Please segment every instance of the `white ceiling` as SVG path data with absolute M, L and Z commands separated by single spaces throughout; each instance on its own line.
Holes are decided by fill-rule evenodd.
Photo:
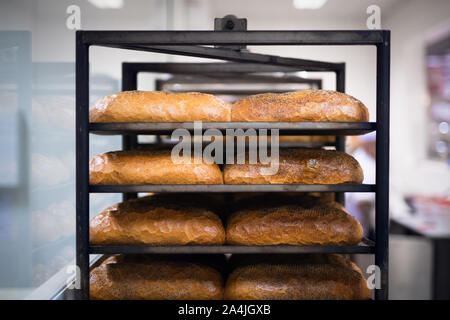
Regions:
M 378 5 L 381 9 L 382 18 L 389 16 L 389 13 L 400 8 L 412 0 L 328 0 L 326 4 L 321 8 L 316 10 L 299 10 L 293 7 L 293 0 L 225 0 L 213 0 L 209 2 L 211 13 L 218 17 L 228 14 L 234 14 L 240 17 L 244 17 L 249 18 L 248 25 L 252 30 L 252 18 L 259 21 L 258 26 L 261 20 L 265 20 L 267 24 L 267 28 L 274 29 L 276 26 L 271 25 L 271 20 L 278 21 L 281 19 L 288 21 L 297 20 L 333 20 L 333 21 L 345 19 L 346 20 L 365 21 L 368 16 L 366 12 L 367 7 L 372 4 Z

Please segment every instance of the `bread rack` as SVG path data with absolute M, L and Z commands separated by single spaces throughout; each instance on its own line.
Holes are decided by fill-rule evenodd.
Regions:
M 89 299 L 89 271 L 91 254 L 146 253 L 200 253 L 204 254 L 219 253 L 286 253 L 322 253 L 375 254 L 375 264 L 380 268 L 381 289 L 375 289 L 375 300 L 388 299 L 389 159 L 389 90 L 390 68 L 390 30 L 340 31 L 145 31 L 83 31 L 76 32 L 76 262 L 80 272 L 78 298 Z M 89 185 L 89 144 L 90 134 L 123 135 L 122 146 L 124 150 L 136 148 L 138 134 L 167 134 L 178 127 L 193 131 L 193 123 L 89 123 L 89 47 L 96 46 L 225 60 L 229 63 L 123 63 L 122 90 L 132 90 L 137 88 L 137 73 L 150 72 L 176 74 L 248 74 L 266 72 L 301 71 L 330 71 L 336 73 L 336 90 L 345 92 L 345 64 L 289 58 L 234 50 L 233 46 L 243 46 L 247 45 L 258 46 L 299 46 L 304 45 L 375 46 L 377 59 L 376 84 L 376 122 L 363 123 L 353 122 L 249 122 L 203 123 L 203 129 L 214 128 L 223 131 L 228 128 L 240 129 L 279 129 L 280 135 L 336 135 L 336 150 L 345 151 L 345 135 L 361 135 L 376 130 L 376 184 L 278 185 Z M 337 199 L 343 203 L 343 192 L 374 192 L 376 199 L 376 219 L 375 243 L 365 238 L 359 245 L 349 246 L 149 246 L 142 245 L 136 246 L 92 246 L 89 242 L 89 193 L 120 193 L 127 194 L 126 198 L 135 196 L 137 192 L 293 192 L 337 192 Z

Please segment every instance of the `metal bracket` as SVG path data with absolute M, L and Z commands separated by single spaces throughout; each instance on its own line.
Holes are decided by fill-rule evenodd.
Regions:
M 238 18 L 234 15 L 227 15 L 222 18 L 214 18 L 214 31 L 247 31 L 247 18 Z M 246 45 L 229 45 L 227 46 L 214 46 L 217 48 L 233 50 L 237 51 L 241 51 L 242 49 L 246 49 Z

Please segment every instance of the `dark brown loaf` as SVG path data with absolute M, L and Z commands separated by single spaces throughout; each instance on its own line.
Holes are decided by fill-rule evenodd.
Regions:
M 192 158 L 191 162 L 175 163 L 172 160 L 170 150 L 148 151 L 117 151 L 101 154 L 94 157 L 90 160 L 90 184 L 102 185 L 103 184 L 223 184 L 223 180 L 222 173 L 216 164 L 207 164 L 205 163 L 195 164 Z
M 334 91 L 322 90 L 300 90 L 298 91 L 279 94 L 269 93 L 255 95 L 244 98 L 237 101 L 233 104 L 231 114 L 231 121 L 317 121 L 340 122 L 369 121 L 369 116 L 368 111 L 364 104 L 353 97 L 346 94 Z
M 227 279 L 224 294 L 224 299 L 237 300 L 329 300 L 335 299 L 344 300 L 365 300 L 370 298 L 370 291 L 362 273 L 356 265 L 340 256 L 336 255 L 312 255 L 305 255 L 305 258 L 285 257 L 283 263 L 273 263 L 274 259 L 266 258 L 268 262 L 261 262 L 254 264 L 248 264 L 236 268 Z M 259 257 L 255 260 L 264 260 Z
M 156 258 L 153 262 L 150 257 L 149 261 L 135 262 L 122 262 L 115 260 L 108 260 L 103 263 L 90 272 L 90 299 L 115 300 L 167 300 L 184 299 L 189 300 L 218 299 L 222 299 L 223 295 L 223 279 L 219 272 L 211 267 L 195 263 L 181 261 L 161 260 Z
M 175 122 L 198 121 L 221 122 L 230 121 L 230 104 L 212 95 L 193 92 L 185 93 L 149 92 L 139 91 L 127 91 L 107 96 L 97 102 L 90 112 L 90 122 Z
M 115 204 L 93 218 L 90 223 L 90 242 L 95 245 L 112 245 L 116 244 L 125 245 L 145 244 L 150 245 L 185 245 L 189 244 L 202 245 L 219 245 L 225 242 L 225 232 L 220 218 L 199 201 L 190 201 L 191 195 L 175 195 L 171 197 L 166 195 L 155 195 Z
M 279 245 L 283 244 L 296 245 L 351 245 L 359 243 L 363 236 L 363 229 L 358 221 L 335 203 L 316 205 L 310 208 L 297 204 L 288 204 L 254 208 L 235 211 L 228 219 L 226 230 L 227 243 L 243 245 Z
M 342 152 L 331 150 L 297 149 L 287 149 L 279 149 L 279 162 L 278 173 L 271 175 L 265 175 L 261 172 L 261 168 L 270 168 L 269 164 L 265 165 L 260 163 L 252 164 L 248 164 L 248 158 L 245 164 L 236 164 L 226 165 L 224 171 L 224 184 L 329 184 L 352 183 L 362 183 L 363 179 L 363 174 L 362 169 L 357 161 L 351 156 Z

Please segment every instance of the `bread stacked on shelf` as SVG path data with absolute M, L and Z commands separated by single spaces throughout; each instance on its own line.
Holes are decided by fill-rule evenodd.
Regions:
M 267 194 L 252 197 L 238 201 L 232 206 L 232 213 L 227 217 L 226 230 L 227 243 L 235 245 L 356 245 L 363 239 L 363 229 L 359 222 L 344 209 L 338 202 L 318 199 L 310 196 L 298 194 L 293 196 Z
M 90 298 L 97 300 L 217 300 L 223 298 L 223 277 L 220 271 L 225 262 L 224 257 L 202 257 L 186 256 L 142 255 L 138 256 L 130 255 L 125 255 L 109 257 L 90 272 Z
M 119 184 L 223 184 L 223 175 L 217 164 L 197 163 L 192 159 L 178 163 L 173 163 L 170 150 L 130 150 L 128 151 L 118 151 L 110 152 L 98 155 L 92 158 L 89 165 L 90 171 L 90 184 L 96 185 Z
M 89 117 L 91 122 L 184 122 L 193 121 L 216 122 L 226 122 L 231 120 L 231 111 L 230 104 L 212 95 L 194 92 L 185 93 L 150 92 L 140 91 L 127 91 L 107 96 L 97 102 L 90 111 Z
M 362 240 L 363 230 L 359 222 L 328 194 L 236 194 L 232 196 L 196 194 L 157 194 L 127 201 L 111 206 L 93 218 L 90 223 L 90 241 L 92 245 L 203 246 L 237 246 L 318 245 L 338 246 L 343 245 L 357 245 Z M 351 262 L 338 255 L 309 255 L 289 256 L 285 260 L 266 256 L 252 257 L 238 256 L 249 263 L 233 266 L 236 257 L 228 264 L 221 262 L 222 266 L 231 265 L 229 272 L 187 257 L 179 258 L 153 255 L 136 257 L 124 256 L 110 257 L 91 271 L 91 298 L 98 299 L 368 299 L 370 294 L 360 270 Z M 220 167 L 215 163 L 199 163 L 191 158 L 181 162 L 173 163 L 170 149 L 116 151 L 98 155 L 90 159 L 90 185 L 170 184 L 358 184 L 363 182 L 363 172 L 358 162 L 346 153 L 332 150 L 314 149 L 280 148 L 277 161 L 278 171 L 269 176 L 263 172 L 269 165 L 258 163 L 227 164 Z M 99 101 L 90 112 L 90 122 L 190 122 L 195 121 L 218 122 L 245 122 L 254 121 L 277 122 L 296 121 L 345 122 L 368 121 L 368 110 L 359 100 L 339 92 L 319 90 L 302 90 L 283 94 L 261 94 L 239 100 L 231 105 L 211 95 L 198 93 L 175 93 L 130 91 L 108 96 Z M 285 137 L 286 142 L 334 142 L 334 137 Z
M 225 165 L 223 173 L 217 164 L 197 163 L 192 159 L 175 164 L 172 160 L 170 150 L 134 150 L 109 152 L 95 156 L 90 161 L 90 184 L 97 185 L 120 184 L 252 184 L 318 184 L 363 183 L 363 172 L 358 162 L 351 156 L 345 153 L 333 150 L 284 148 L 279 150 L 279 160 L 275 160 L 278 167 L 277 173 L 270 175 L 264 174 L 263 168 L 268 168 L 274 164 L 249 163 L 247 155 L 246 163 Z
M 238 300 L 366 300 L 370 298 L 370 291 L 360 269 L 352 262 L 337 254 L 306 254 L 293 256 L 265 255 L 253 255 L 233 257 L 227 263 L 223 257 L 211 256 L 206 257 L 170 255 L 143 255 L 139 256 L 123 255 L 109 257 L 91 271 L 90 280 L 90 299 L 113 300 L 140 300 L 144 299 L 161 300 L 215 300 L 219 299 Z
M 244 257 L 239 257 L 236 262 L 230 260 L 230 264 L 236 266 L 227 279 L 224 294 L 224 299 L 238 300 L 370 300 L 370 291 L 360 269 L 352 262 L 337 254 L 304 254 L 302 255 L 271 255 L 267 256 L 251 255 Z
M 123 202 L 110 207 L 94 217 L 90 223 L 90 240 L 93 245 L 220 245 L 225 243 L 231 245 L 356 245 L 362 240 L 363 232 L 360 223 L 335 201 L 302 194 L 281 195 L 265 194 L 245 197 L 239 200 L 227 203 L 229 214 L 223 213 L 225 202 L 219 195 L 214 196 L 210 195 L 204 196 L 185 194 L 157 194 Z M 220 217 L 225 217 L 225 227 Z
M 279 150 L 278 170 L 275 174 L 269 175 L 265 175 L 262 169 L 269 168 L 272 164 L 264 164 L 260 163 L 250 164 L 247 156 L 245 164 L 230 164 L 225 166 L 224 171 L 224 184 L 329 184 L 352 183 L 362 183 L 363 179 L 363 172 L 358 162 L 351 156 L 342 152 L 331 150 L 309 149 L 294 149 L 286 148 Z
M 335 91 L 323 90 L 300 90 L 298 91 L 278 94 L 268 93 L 250 96 L 236 101 L 233 105 L 231 113 L 231 121 L 262 121 L 291 122 L 295 121 L 304 122 L 308 121 L 315 122 L 365 122 L 369 121 L 369 115 L 367 107 L 360 101 L 349 95 Z
M 152 245 L 219 245 L 225 243 L 225 233 L 221 219 L 212 209 L 213 205 L 207 202 L 213 201 L 202 197 L 183 194 L 157 194 L 131 200 L 111 206 L 93 218 L 90 223 L 90 242 L 95 245 L 112 245 L 116 244 L 129 245 L 143 244 Z
M 96 103 L 90 112 L 90 122 L 185 122 L 190 121 L 223 122 L 232 121 L 236 122 L 265 121 L 291 122 L 295 121 L 332 122 L 362 122 L 369 121 L 368 109 L 362 102 L 351 96 L 343 93 L 327 90 L 300 90 L 298 91 L 278 94 L 268 93 L 250 96 L 237 101 L 232 105 L 212 95 L 195 92 L 185 93 L 152 92 L 138 91 L 126 91 L 104 97 Z

